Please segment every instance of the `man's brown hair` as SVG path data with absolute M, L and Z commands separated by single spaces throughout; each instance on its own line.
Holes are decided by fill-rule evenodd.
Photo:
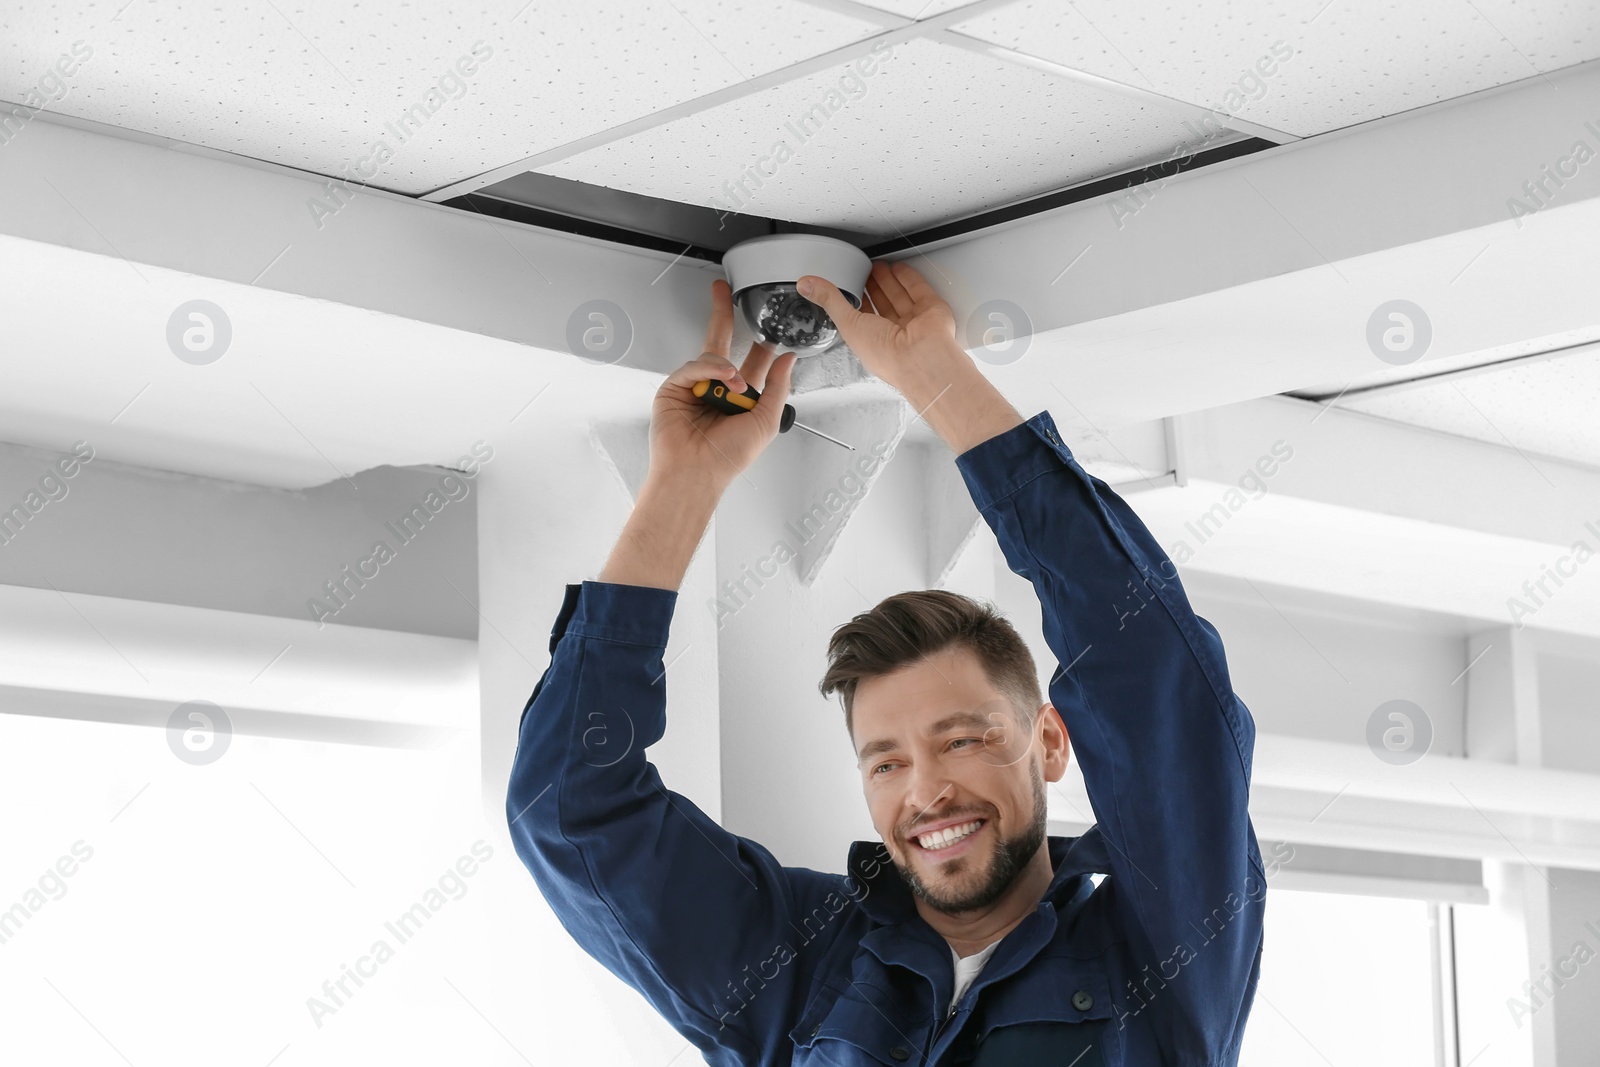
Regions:
M 858 684 L 864 679 L 886 675 L 954 645 L 973 650 L 993 686 L 1009 699 L 1024 733 L 1031 732 L 1042 701 L 1034 657 L 1013 626 L 994 606 L 950 591 L 931 589 L 894 594 L 833 630 L 827 650 L 829 666 L 818 688 L 824 696 L 840 691 L 848 730 L 853 740 L 853 703 Z

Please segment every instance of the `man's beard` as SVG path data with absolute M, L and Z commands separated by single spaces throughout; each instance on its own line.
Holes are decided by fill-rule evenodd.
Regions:
M 980 885 L 960 895 L 941 894 L 925 885 L 915 870 L 893 862 L 896 870 L 918 899 L 941 913 L 956 914 L 986 908 L 1003 896 L 1043 845 L 1046 836 L 1047 800 L 1041 773 L 1036 762 L 1031 768 L 1034 803 L 1031 823 L 1012 839 L 1002 839 L 997 829 L 987 879 Z M 968 870 L 979 860 L 974 856 L 966 857 Z M 908 842 L 910 848 L 918 847 Z

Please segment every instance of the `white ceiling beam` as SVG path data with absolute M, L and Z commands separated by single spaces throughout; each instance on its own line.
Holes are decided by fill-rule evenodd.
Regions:
M 0 584 L 0 712 L 125 722 L 133 725 L 164 726 L 175 709 L 194 700 L 219 705 L 244 733 L 405 744 L 405 729 L 415 728 L 417 738 L 437 739 L 476 728 L 478 647 L 475 641 L 371 628 Z M 401 727 L 401 731 L 362 731 L 363 723 Z
M 239 162 L 57 124 L 40 117 L 8 145 L 0 179 L 0 233 L 122 260 L 130 290 L 150 284 L 139 268 L 146 265 L 255 288 L 304 296 L 499 338 L 555 352 L 569 352 L 568 320 L 581 303 L 606 297 L 624 306 L 634 331 L 632 356 L 698 343 L 686 327 L 698 316 L 702 335 L 711 278 L 721 276 L 720 267 L 663 253 L 515 224 L 356 185 L 340 188 L 319 175 Z
M 1166 488 L 1132 495 L 1126 499 L 1184 575 L 1199 572 L 1249 584 L 1252 593 L 1276 608 L 1284 590 L 1301 590 L 1322 595 L 1368 601 L 1373 605 L 1418 610 L 1459 620 L 1463 629 L 1520 622 L 1540 635 L 1600 640 L 1600 568 L 1582 568 L 1549 598 L 1541 598 L 1532 614 L 1512 610 L 1512 598 L 1526 601 L 1525 583 L 1539 579 L 1569 548 L 1314 501 L 1275 491 L 1251 500 L 1235 484 L 1191 479 L 1184 489 Z M 1230 512 L 1229 500 L 1241 505 Z
M 1527 630 L 1505 625 L 1471 634 L 1468 650 L 1473 668 L 1467 673 L 1466 752 L 1473 757 L 1531 767 L 1543 766 L 1543 710 L 1539 697 L 1536 635 Z
M 1428 364 L 1409 375 L 1375 380 L 1371 384 L 1324 391 L 1300 390 L 1292 392 L 1294 397 L 1325 403 L 1348 402 L 1357 398 L 1364 399 L 1473 378 L 1483 374 L 1500 371 L 1511 365 L 1521 368 L 1551 360 L 1591 354 L 1600 351 L 1600 342 L 1581 342 L 1532 351 L 1505 354 L 1497 358 L 1450 367 L 1436 363 Z
M 1341 408 L 1285 397 L 1266 397 L 1180 416 L 1176 420 L 1189 476 L 1232 485 L 1253 471 L 1257 461 L 1266 456 L 1273 473 L 1255 479 L 1272 494 L 1564 548 L 1584 537 L 1600 552 L 1600 532 L 1586 530 L 1587 522 L 1600 526 L 1600 470 Z M 1293 457 L 1279 462 L 1270 450 L 1278 442 Z
M 1412 764 L 1392 766 L 1375 759 L 1365 746 L 1260 732 L 1253 755 L 1250 810 L 1254 827 L 1261 838 L 1358 849 L 1540 864 L 1600 871 L 1600 775 L 1512 765 L 1431 754 Z M 1070 823 L 1092 818 L 1080 775 L 1070 774 L 1049 791 L 1050 818 Z

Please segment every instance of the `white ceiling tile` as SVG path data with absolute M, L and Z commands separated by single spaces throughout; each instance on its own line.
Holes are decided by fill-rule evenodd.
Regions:
M 1079 0 L 1071 4 L 1034 2 L 1009 5 L 951 27 L 955 31 L 1297 135 L 1307 136 L 1526 78 L 1600 56 L 1600 4 L 1585 0 L 1475 0 L 1471 3 L 1391 2 L 1376 4 L 1340 0 L 1214 0 L 1129 4 L 1103 0 Z
M 768 0 L 757 6 L 737 0 L 539 0 L 493 0 L 461 5 L 278 2 L 196 3 L 111 0 L 60 4 L 14 3 L 0 6 L 0 99 L 23 104 L 35 90 L 50 110 L 325 174 L 356 166 L 381 139 L 392 154 L 369 184 L 411 194 L 432 190 L 882 32 L 881 24 L 790 0 Z M 451 69 L 480 40 L 491 54 L 469 77 Z M 403 141 L 389 129 L 417 102 L 421 119 Z M 56 80 L 52 66 L 79 41 L 80 57 L 69 76 Z
M 1517 449 L 1529 455 L 1536 467 L 1538 456 L 1551 456 L 1600 468 L 1600 394 L 1600 353 L 1588 352 L 1525 362 L 1430 385 L 1420 384 L 1339 401 L 1341 407 Z
M 1157 84 L 1144 76 L 1104 33 L 1081 14 L 1077 5 L 1029 3 L 1003 6 L 986 15 L 951 24 L 948 31 L 986 41 L 1140 88 L 1158 90 Z
M 850 96 L 838 90 L 851 68 L 844 64 L 539 168 L 543 173 L 676 201 L 870 234 L 888 234 L 963 216 L 1088 179 L 1160 161 L 1189 136 L 1177 114 L 1048 73 L 916 38 L 897 47 Z M 725 189 L 764 158 L 775 173 L 738 204 Z M 835 109 L 803 142 L 795 130 L 802 118 L 816 105 Z M 781 142 L 791 154 L 785 161 L 776 149 Z
M 975 0 L 857 0 L 862 4 L 907 18 L 916 20 L 927 19 L 970 3 Z

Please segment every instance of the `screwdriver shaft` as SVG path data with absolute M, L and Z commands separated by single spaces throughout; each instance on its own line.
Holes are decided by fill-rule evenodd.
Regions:
M 803 429 L 817 436 L 853 451 L 855 447 L 830 436 L 803 423 L 796 421 L 792 425 L 797 428 Z

